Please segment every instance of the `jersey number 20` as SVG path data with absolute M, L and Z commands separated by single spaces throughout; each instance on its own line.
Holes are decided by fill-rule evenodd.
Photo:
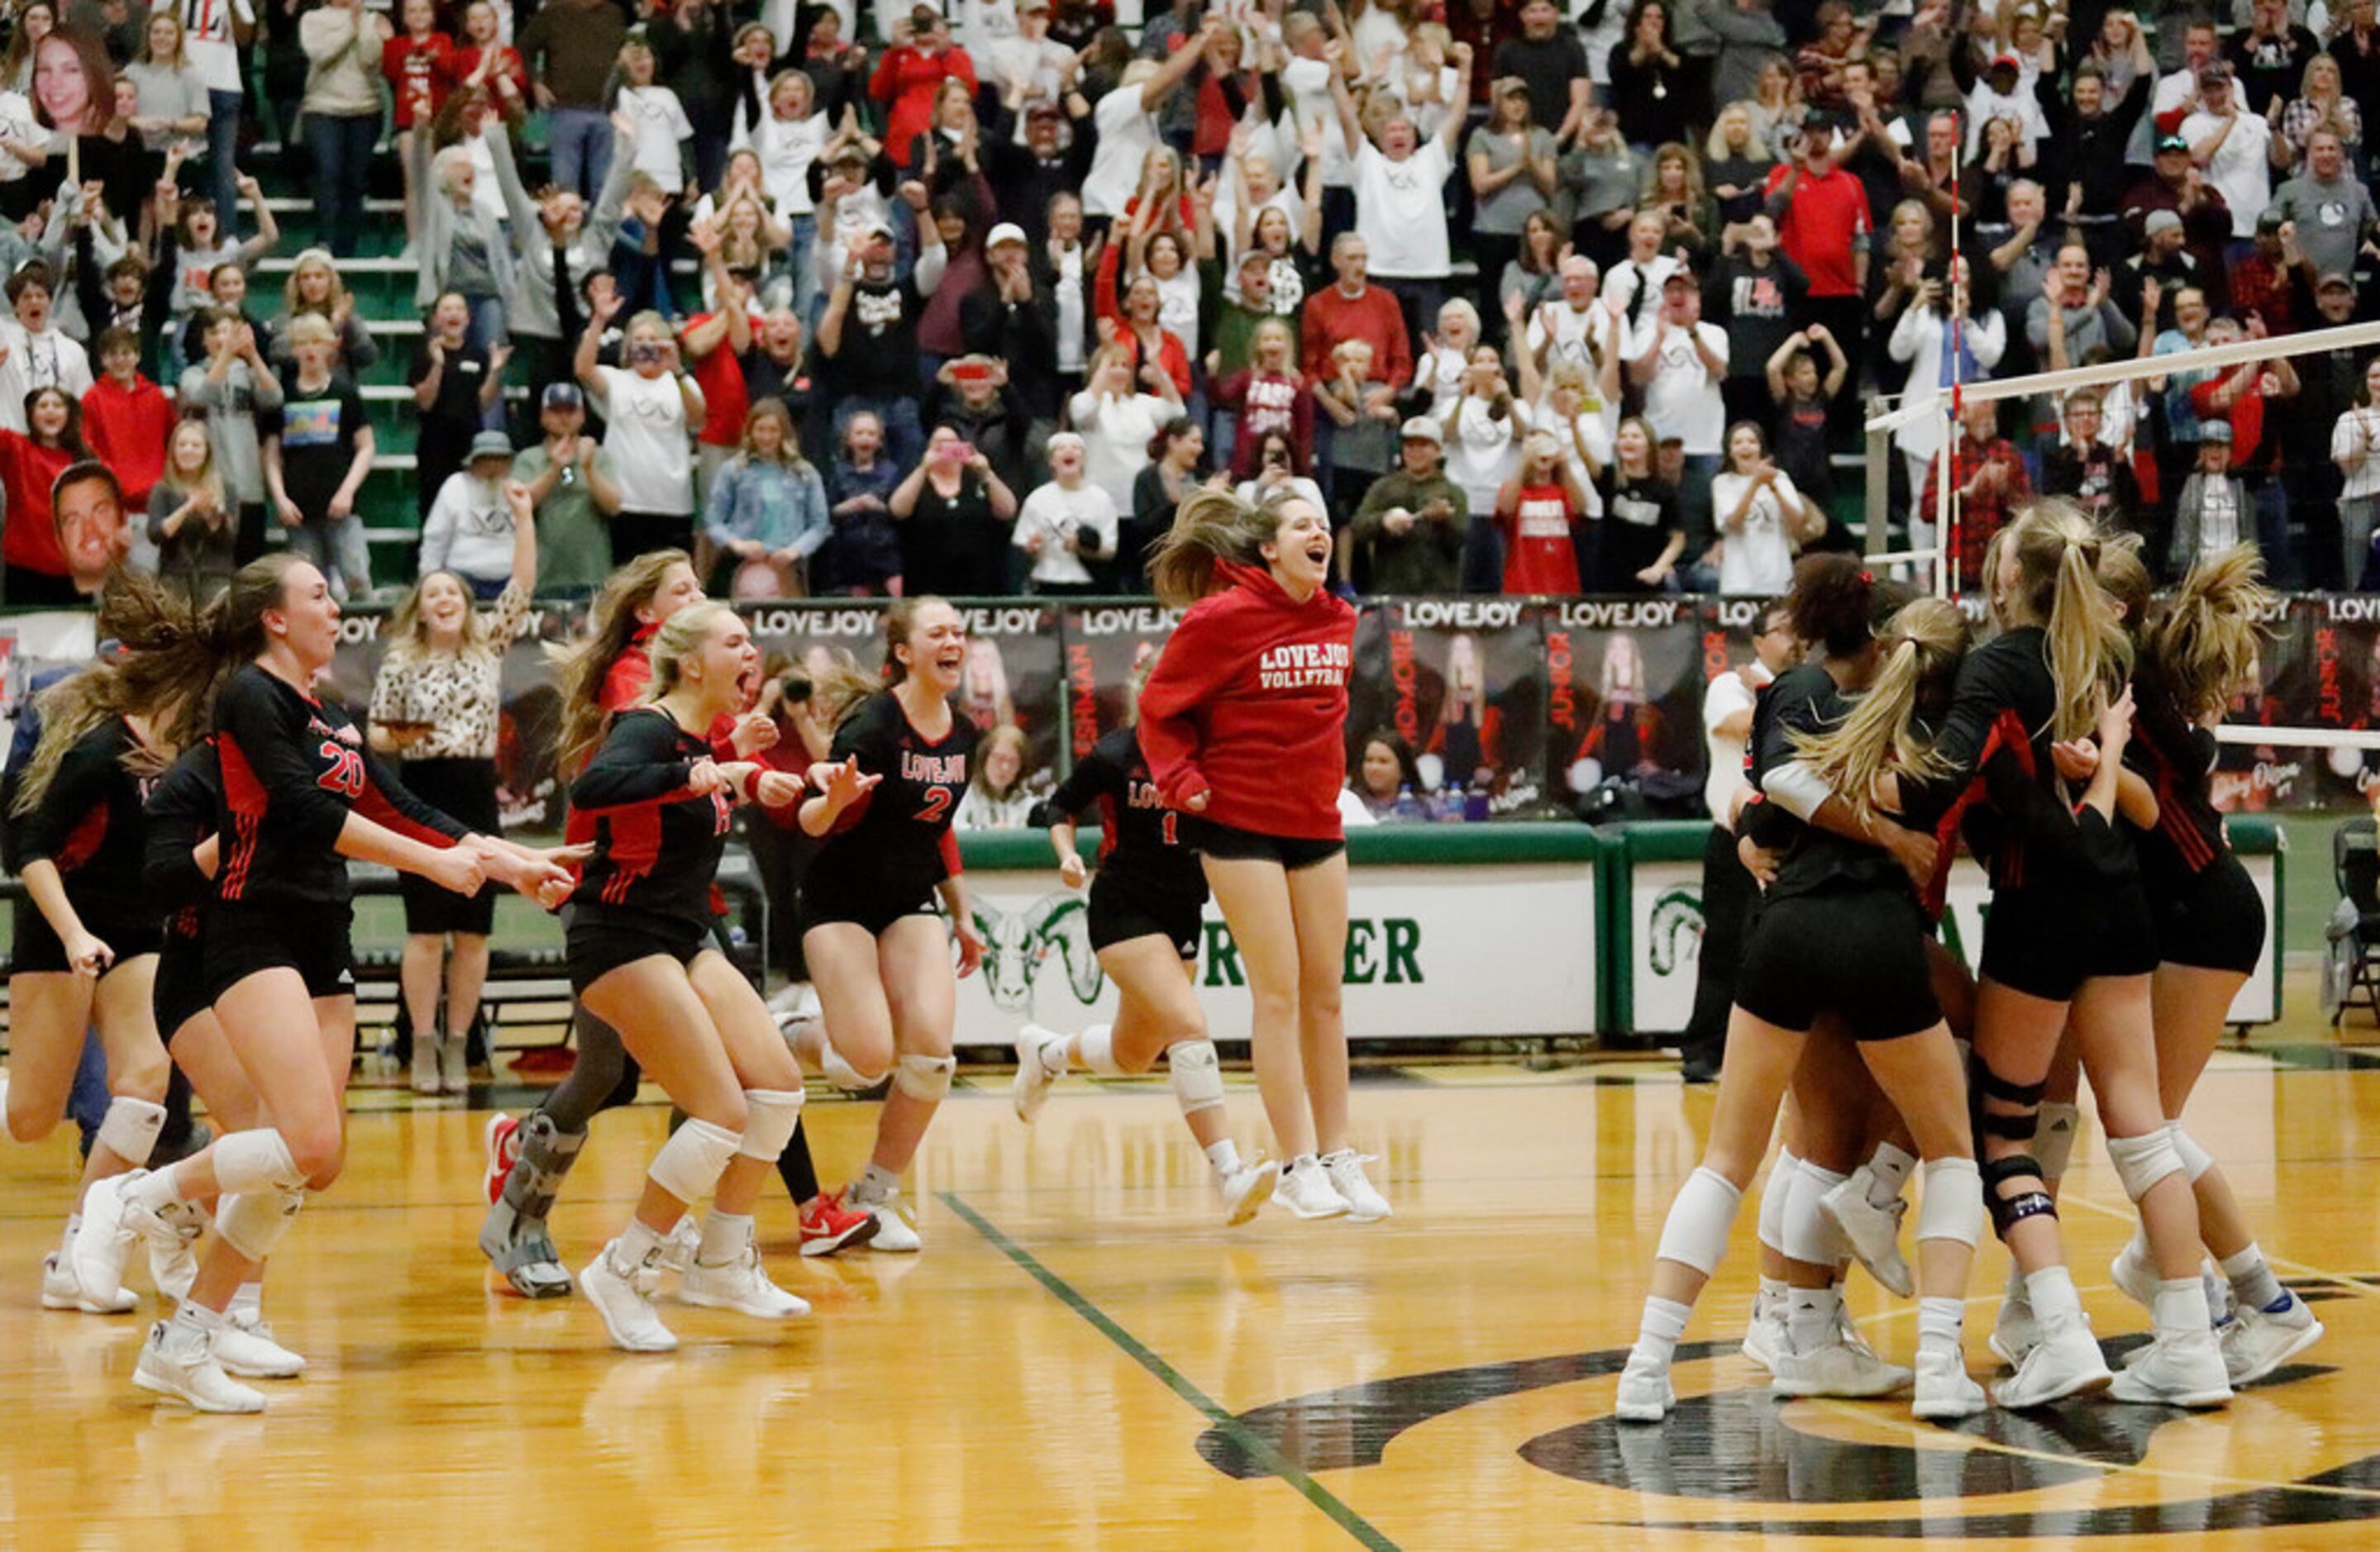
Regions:
M 350 801 L 360 795 L 365 786 L 365 767 L 361 753 L 326 739 L 320 746 L 319 752 L 322 758 L 331 762 L 330 768 L 318 777 L 318 785 L 328 791 L 344 794 Z

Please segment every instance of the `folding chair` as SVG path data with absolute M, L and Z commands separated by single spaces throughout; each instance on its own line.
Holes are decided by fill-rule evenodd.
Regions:
M 2334 832 L 2334 878 L 2344 905 L 2352 907 L 2354 922 L 2351 931 L 2342 934 L 2337 946 L 2344 974 L 2333 1016 L 2334 1030 L 2342 1025 L 2348 1010 L 2358 1005 L 2371 1010 L 2380 1019 L 2380 821 L 2366 816 L 2341 822 Z

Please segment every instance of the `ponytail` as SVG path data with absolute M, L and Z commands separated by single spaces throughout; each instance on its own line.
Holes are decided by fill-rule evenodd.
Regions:
M 641 625 L 637 613 L 659 594 L 672 568 L 682 564 L 691 569 L 691 559 L 680 550 L 661 550 L 641 555 L 612 572 L 590 608 L 589 635 L 574 645 L 548 649 L 556 669 L 562 700 L 562 727 L 557 742 L 558 768 L 566 772 L 580 770 L 601 742 L 609 712 L 601 703 L 603 686 L 613 663 L 629 648 Z
M 1906 606 L 1892 617 L 1879 638 L 1887 649 L 1886 660 L 1873 685 L 1844 721 L 1820 734 L 1795 734 L 1793 742 L 1798 757 L 1864 822 L 1875 818 L 1874 792 L 1878 778 L 1893 770 L 1919 776 L 1931 775 L 1938 769 L 1928 742 L 1921 736 L 1914 722 L 1920 694 L 1955 668 L 1965 649 L 1969 631 L 1962 612 L 1949 600 L 1924 599 Z
M 2254 671 L 2265 620 L 2277 601 L 2264 583 L 2262 560 L 2253 547 L 2240 544 L 2199 561 L 2188 573 L 2163 616 L 2145 636 L 2143 646 L 2143 670 L 2192 722 L 2223 712 L 2233 686 Z
M 2060 741 L 2089 736 L 2100 711 L 2129 675 L 2132 646 L 2097 575 L 2103 540 L 2085 516 L 2070 503 L 2053 500 L 2037 503 L 2020 517 L 2010 540 L 2020 574 L 2009 602 L 2014 622 L 2039 624 L 2045 631 L 2046 653 L 2056 696 L 2050 734 Z
M 1202 488 L 1181 500 L 1170 528 L 1157 542 L 1147 569 L 1156 596 L 1170 607 L 1185 608 L 1220 588 L 1216 571 L 1220 562 L 1263 565 L 1262 545 L 1273 540 L 1280 525 L 1281 509 L 1288 502 L 1305 499 L 1284 485 L 1251 504 L 1229 491 Z

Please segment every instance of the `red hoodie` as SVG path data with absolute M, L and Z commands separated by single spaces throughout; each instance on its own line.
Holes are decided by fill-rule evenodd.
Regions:
M 167 443 L 176 420 L 176 410 L 159 387 L 144 376 L 136 376 L 135 385 L 128 391 L 111 377 L 102 376 L 82 398 L 83 435 L 93 455 L 112 467 L 121 483 L 128 517 L 144 524 L 148 495 L 163 477 Z
M 1356 611 L 1326 590 L 1299 604 L 1289 598 L 1267 570 L 1225 563 L 1217 571 L 1233 586 L 1194 605 L 1172 634 L 1139 699 L 1139 742 L 1163 801 L 1178 810 L 1202 792 L 1211 794 L 1203 818 L 1257 833 L 1302 839 L 1339 839 L 1343 833 L 1337 798 L 1345 778 L 1344 732 Z

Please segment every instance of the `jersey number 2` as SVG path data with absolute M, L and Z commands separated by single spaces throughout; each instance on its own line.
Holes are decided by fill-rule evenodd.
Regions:
M 328 791 L 344 794 L 350 801 L 360 795 L 365 784 L 365 767 L 361 754 L 327 739 L 320 746 L 319 752 L 322 758 L 331 762 L 330 768 L 318 777 L 318 785 Z
M 915 818 L 919 821 L 930 825 L 941 823 L 953 804 L 952 789 L 937 786 L 929 789 L 924 806 Z

